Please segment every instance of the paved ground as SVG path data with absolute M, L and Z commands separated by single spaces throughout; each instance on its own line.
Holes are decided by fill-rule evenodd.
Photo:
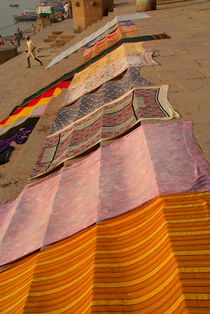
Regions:
M 204 157 L 210 162 L 210 110 L 209 106 L 210 92 L 210 63 L 209 59 L 210 39 L 210 2 L 206 0 L 198 0 L 158 6 L 158 10 L 149 12 L 151 18 L 139 20 L 135 20 L 139 34 L 151 34 L 165 32 L 170 35 L 172 39 L 146 42 L 143 47 L 154 50 L 155 59 L 160 65 L 151 67 L 143 67 L 141 75 L 155 84 L 169 84 L 168 97 L 171 103 L 180 114 L 183 120 L 193 120 L 193 131 L 199 147 Z M 48 70 L 40 67 L 38 63 L 33 63 L 32 69 L 26 69 L 26 54 L 21 54 L 17 57 L 0 66 L 0 86 L 1 90 L 0 105 L 0 119 L 4 118 L 10 111 L 26 97 L 72 69 L 80 63 L 84 48 Z M 35 156 L 39 151 L 61 100 L 59 99 L 48 106 L 46 114 L 41 118 L 28 142 L 24 145 L 18 145 L 12 156 L 11 162 L 1 167 L 0 172 L 1 181 L 0 186 L 0 200 L 3 201 L 14 198 L 22 189 L 33 166 Z M 41 48 L 40 57 L 46 65 L 54 55 L 58 54 L 61 49 L 48 48 L 48 44 L 42 41 L 55 30 L 63 30 L 66 35 L 72 33 L 72 20 L 67 20 L 61 23 L 52 25 L 32 38 Z M 122 14 L 135 11 L 135 3 L 116 0 L 115 14 Z M 74 40 L 64 46 L 63 51 L 76 41 L 94 31 L 105 23 L 107 18 L 92 26 L 81 34 L 76 36 Z
M 168 84 L 169 88 L 168 97 L 171 103 L 180 114 L 182 120 L 192 120 L 194 134 L 203 156 L 210 162 L 210 62 L 209 58 L 210 44 L 210 1 L 190 1 L 180 3 L 158 6 L 158 10 L 147 13 L 153 18 L 142 20 L 136 20 L 135 23 L 138 26 L 139 34 L 144 34 L 166 32 L 171 36 L 171 40 L 145 42 L 144 47 L 154 50 L 155 59 L 159 64 L 158 66 L 148 67 L 144 67 L 141 72 L 143 77 L 156 84 Z M 120 6 L 114 11 L 118 14 L 127 13 L 129 6 Z M 132 3 L 132 9 L 135 10 L 135 5 Z

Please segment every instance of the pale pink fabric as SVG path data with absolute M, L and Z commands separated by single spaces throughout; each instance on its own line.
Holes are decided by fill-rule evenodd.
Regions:
M 209 177 L 210 173 L 210 168 L 199 152 L 194 141 L 191 122 L 174 122 L 170 123 L 148 124 L 139 127 L 130 133 L 108 145 L 100 148 L 71 165 L 60 170 L 37 182 L 27 185 L 18 198 L 14 201 L 3 204 L 0 209 L 0 265 L 8 263 L 42 247 L 65 238 L 96 222 L 110 218 L 126 212 L 144 203 L 161 194 L 194 191 L 206 191 L 210 189 Z

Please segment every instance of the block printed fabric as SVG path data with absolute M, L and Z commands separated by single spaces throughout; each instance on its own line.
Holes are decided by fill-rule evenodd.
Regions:
M 113 102 L 105 104 L 93 112 L 56 133 L 47 137 L 40 154 L 37 160 L 31 176 L 37 176 L 51 170 L 67 160 L 82 154 L 102 141 L 108 140 L 124 133 L 134 126 L 140 121 L 144 120 L 155 119 L 168 120 L 174 118 L 178 118 L 179 116 L 173 109 L 167 99 L 167 94 L 168 86 L 164 85 L 159 87 L 139 87 L 135 88 Z
M 37 307 L 40 313 L 81 313 L 85 312 L 94 313 L 109 313 L 113 312 L 124 313 L 149 313 L 184 312 L 191 313 L 210 312 L 209 294 L 203 292 L 209 289 L 209 280 L 205 278 L 209 270 L 209 262 L 210 254 L 208 245 L 210 238 L 208 228 L 210 192 L 194 193 L 170 194 L 159 196 L 151 201 L 127 213 L 108 221 L 98 223 L 68 238 L 23 259 L 0 272 L 0 308 L 2 313 L 6 313 L 9 308 L 11 313 L 37 313 Z
M 129 30 L 134 31 L 138 30 L 137 29 L 132 21 L 129 20 L 127 21 L 118 22 L 97 37 L 92 40 L 93 41 L 88 42 L 87 46 L 85 47 L 89 48 L 93 46 L 98 42 L 105 38 L 106 38 L 107 35 L 109 35 L 114 32 L 119 28 L 120 28 L 121 32 L 125 30 L 126 29 L 126 32 L 129 32 Z M 126 28 L 124 29 L 123 27 L 128 27 Z M 134 26 L 134 30 L 133 28 Z
M 106 82 L 95 91 L 91 93 L 84 95 L 70 106 L 62 107 L 59 109 L 53 122 L 50 134 L 57 132 L 66 127 L 75 121 L 89 114 L 105 104 L 115 100 L 123 95 L 135 87 L 144 86 L 148 86 L 152 84 L 147 81 L 140 75 L 140 71 L 141 67 L 129 67 L 121 76 L 114 79 Z
M 106 49 L 113 46 L 115 44 L 120 40 L 123 38 L 126 38 L 137 37 L 135 28 L 130 26 L 130 32 L 128 33 L 122 33 L 122 29 L 120 28 L 118 28 L 113 32 L 108 35 L 104 38 L 97 42 L 92 46 L 91 47 L 86 49 L 83 55 L 83 59 L 85 63 L 86 62 L 92 58 L 96 56 Z
M 209 179 L 210 173 L 210 168 L 207 162 L 203 159 L 194 142 L 192 131 L 192 122 L 184 122 L 145 124 L 137 128 L 130 133 L 108 145 L 102 147 L 67 167 L 64 167 L 43 179 L 27 185 L 15 201 L 7 202 L 0 207 L 0 265 L 8 263 L 42 247 L 63 239 L 95 223 L 120 215 L 133 209 L 162 194 L 186 192 L 209 191 L 210 185 Z
M 117 22 L 122 21 L 126 21 L 130 19 L 124 19 L 124 17 L 122 16 L 117 16 L 112 20 L 110 21 L 102 27 L 95 32 L 91 34 L 75 44 L 76 45 L 72 46 L 55 57 L 53 58 L 47 66 L 46 69 L 48 69 L 55 64 L 59 62 L 65 58 L 71 55 L 71 54 L 87 44 L 105 32 L 110 28 L 114 26 Z M 138 13 L 138 19 L 143 18 L 147 18 L 150 16 L 144 13 L 140 13 L 139 15 Z M 136 16 L 132 15 L 132 19 L 136 19 L 137 18 L 137 14 Z
M 68 105 L 75 101 L 85 94 L 86 94 L 94 90 L 106 82 L 116 77 L 121 74 L 130 67 L 136 66 L 157 65 L 157 64 L 152 58 L 152 52 L 144 52 L 146 53 L 141 53 L 133 55 L 128 55 L 107 65 L 100 70 L 97 66 L 94 71 L 94 67 L 90 66 L 89 72 L 85 70 L 76 74 L 72 81 L 72 85 L 70 85 L 65 101 L 65 105 Z

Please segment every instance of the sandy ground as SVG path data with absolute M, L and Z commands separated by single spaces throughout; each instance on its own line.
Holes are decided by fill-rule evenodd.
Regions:
M 139 35 L 167 32 L 172 39 L 146 42 L 143 47 L 154 50 L 154 58 L 159 64 L 158 66 L 144 67 L 141 72 L 142 76 L 155 84 L 169 84 L 168 98 L 183 120 L 192 120 L 194 134 L 200 150 L 206 160 L 210 161 L 210 121 L 209 117 L 210 81 L 210 63 L 209 58 L 210 40 L 210 2 L 206 0 L 183 2 L 158 6 L 156 11 L 147 12 L 151 18 L 134 21 L 138 29 Z M 0 66 L 0 86 L 1 90 L 0 103 L 0 120 L 4 119 L 16 105 L 20 104 L 23 99 L 70 71 L 81 63 L 84 47 L 48 70 L 32 61 L 32 68 L 27 70 L 27 60 L 24 51 L 26 43 L 23 42 L 19 50 L 20 54 L 15 58 Z M 39 121 L 33 133 L 25 145 L 17 145 L 9 163 L 0 167 L 0 202 L 15 198 L 23 188 L 25 184 L 46 136 L 62 99 L 63 95 L 51 101 L 45 113 Z M 72 20 L 66 20 L 61 23 L 53 24 L 34 36 L 33 40 L 41 49 L 38 55 L 46 66 L 54 56 L 72 45 L 77 41 L 93 32 L 103 25 L 116 14 L 122 14 L 135 11 L 135 4 L 131 2 L 115 0 L 116 6 L 114 12 L 91 26 L 80 34 L 75 35 L 74 39 L 62 47 L 51 47 L 51 43 L 43 42 L 52 32 L 60 30 L 65 34 L 73 34 L 72 27 Z

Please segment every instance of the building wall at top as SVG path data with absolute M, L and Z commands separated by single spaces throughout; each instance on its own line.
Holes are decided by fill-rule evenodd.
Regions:
M 79 32 L 86 28 L 93 23 L 98 21 L 99 20 L 111 10 L 113 9 L 113 0 L 73 0 L 72 3 L 73 20 L 74 30 L 75 32 Z

